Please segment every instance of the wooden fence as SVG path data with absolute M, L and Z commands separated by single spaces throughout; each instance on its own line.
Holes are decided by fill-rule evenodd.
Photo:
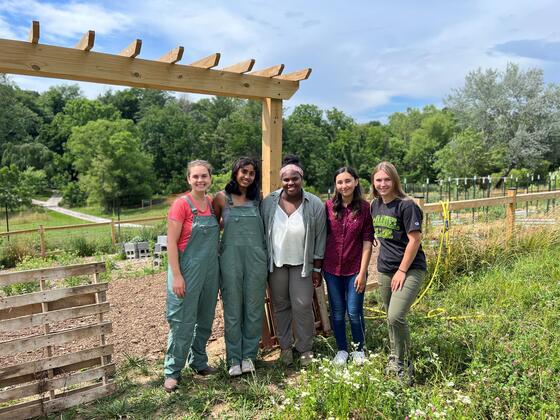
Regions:
M 31 229 L 19 230 L 8 232 L 0 232 L 0 238 L 5 237 L 9 238 L 13 236 L 34 234 L 38 234 L 40 245 L 40 255 L 44 257 L 46 254 L 46 239 L 45 237 L 47 232 L 55 231 L 76 230 L 85 229 L 94 227 L 109 226 L 111 227 L 111 237 L 113 245 L 117 245 L 117 229 L 119 225 L 128 225 L 156 221 L 166 220 L 166 216 L 153 216 L 155 217 L 142 218 L 127 220 L 104 222 L 56 226 L 46 227 L 40 224 L 37 228 Z
M 7 286 L 17 283 L 30 282 L 39 283 L 39 292 L 0 298 L 0 403 L 8 405 L 0 409 L 0 419 L 15 419 L 41 416 L 104 397 L 114 392 L 115 384 L 111 378 L 115 371 L 115 366 L 111 361 L 113 346 L 106 343 L 106 335 L 112 331 L 112 323 L 103 318 L 109 311 L 109 304 L 106 300 L 107 283 L 101 283 L 99 274 L 105 270 L 104 262 L 6 273 L 0 273 L 0 287 Z M 57 286 L 59 279 L 83 275 L 94 276 L 91 284 L 67 288 Z M 25 361 L 12 363 L 19 359 Z M 12 338 L 4 342 L 5 337 Z

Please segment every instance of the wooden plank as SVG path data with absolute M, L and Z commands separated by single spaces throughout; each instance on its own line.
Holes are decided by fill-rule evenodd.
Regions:
M 44 335 L 21 338 L 0 343 L 0 357 L 23 352 L 33 351 L 45 347 L 55 345 L 60 345 L 71 341 L 83 339 L 112 332 L 112 323 L 108 321 L 98 324 L 75 328 L 59 332 L 49 333 Z
M 312 70 L 311 68 L 308 68 L 304 69 L 289 73 L 282 75 L 275 76 L 276 79 L 286 80 L 297 81 L 307 80 L 311 74 Z
M 33 21 L 30 30 L 28 39 L 30 43 L 34 44 L 38 44 L 40 37 L 40 25 L 39 21 Z
M 114 393 L 116 389 L 116 384 L 112 382 L 107 384 L 99 384 L 94 386 L 73 390 L 62 394 L 53 400 L 44 402 L 44 410 L 47 414 L 60 411 L 74 406 L 91 402 Z
M 130 58 L 134 58 L 140 54 L 142 45 L 142 40 L 138 39 L 136 39 L 129 45 L 118 54 L 122 56 Z
M 22 403 L 6 407 L 0 408 L 0 420 L 6 420 L 25 419 L 42 416 L 43 414 L 43 403 L 47 399 L 39 399 L 35 400 Z
M 80 264 L 66 266 L 46 268 L 4 273 L 0 273 L 0 286 L 4 286 L 16 283 L 30 282 L 44 280 L 64 279 L 71 276 L 88 275 L 95 273 L 105 272 L 106 267 L 104 262 L 98 262 L 94 263 Z
M 223 68 L 222 71 L 241 74 L 249 72 L 253 67 L 255 63 L 255 59 L 251 59 L 226 67 Z
M 449 203 L 449 211 L 482 207 L 508 204 L 508 203 L 512 201 L 510 197 L 505 196 L 503 197 L 497 197 L 491 198 L 477 199 L 458 201 L 453 201 Z M 430 203 L 424 205 L 423 213 L 434 213 L 441 212 L 442 208 L 441 203 Z
M 127 86 L 165 90 L 247 98 L 265 98 L 288 99 L 299 89 L 299 83 L 287 80 L 272 79 L 220 70 L 200 68 L 177 64 L 171 67 L 165 63 L 137 58 L 132 61 L 127 57 L 91 51 L 87 54 L 75 49 L 41 44 L 33 45 L 28 42 L 0 39 L 0 73 L 17 74 Z
M 95 31 L 89 30 L 83 35 L 81 39 L 75 47 L 75 49 L 81 50 L 84 51 L 89 51 L 93 48 L 95 40 Z
M 547 200 L 551 199 L 560 198 L 560 190 L 555 191 L 550 191 L 534 193 L 520 194 L 516 194 L 516 202 L 523 202 L 541 200 Z
M 282 72 L 284 68 L 284 64 L 278 64 L 280 65 L 276 65 L 260 70 L 251 72 L 250 74 L 256 76 L 272 78 L 271 77 L 279 76 Z
M 315 294 L 317 302 L 319 315 L 320 315 L 320 319 L 323 333 L 328 334 L 331 332 L 331 327 L 329 318 L 329 314 L 326 301 L 326 297 L 324 283 L 323 281 L 319 287 L 315 288 Z
M 4 232 L 0 233 L 0 237 L 5 236 L 15 236 L 21 234 L 37 233 L 37 229 L 27 229 L 25 230 L 19 230 L 8 232 Z
M 110 306 L 108 302 L 103 303 L 88 305 L 53 311 L 42 313 L 23 316 L 0 321 L 0 332 L 13 331 L 42 325 L 48 323 L 56 322 L 60 321 L 109 312 Z
M 72 229 L 81 229 L 85 228 L 102 226 L 106 225 L 110 225 L 110 222 L 94 222 L 96 223 L 79 224 L 60 226 L 45 227 L 44 230 L 47 231 L 67 230 Z
M 71 288 L 56 289 L 40 292 L 36 292 L 22 295 L 12 296 L 0 299 L 0 309 L 7 309 L 14 307 L 38 303 L 55 301 L 67 297 L 93 293 L 101 291 L 105 291 L 109 288 L 107 283 L 102 283 L 98 284 L 94 284 L 90 285 L 78 286 Z
M 378 280 L 376 280 L 369 282 L 369 280 L 366 284 L 366 286 L 365 291 L 367 292 L 379 288 L 379 283 L 376 281 Z
M 83 294 L 85 295 L 72 296 L 53 301 L 48 303 L 49 311 L 64 309 L 74 307 L 89 305 L 95 303 L 95 293 Z M 0 310 L 0 320 L 5 320 L 40 313 L 42 312 L 41 303 L 34 303 L 34 304 L 12 307 Z
M 110 343 L 109 345 L 87 349 L 71 353 L 13 365 L 0 367 L 0 387 L 3 387 L 31 380 L 41 378 L 44 372 L 50 369 L 54 369 L 56 374 L 65 373 L 85 367 L 99 365 L 99 357 L 111 355 L 114 351 L 114 346 Z M 27 379 L 27 375 L 31 375 L 31 379 Z M 26 379 L 23 381 L 18 380 L 22 378 Z M 58 371 L 55 369 L 63 369 Z
M 149 221 L 166 220 L 168 216 L 154 216 L 150 217 L 144 218 L 125 220 L 115 221 L 114 222 L 115 225 L 124 224 L 137 223 Z
M 183 45 L 178 47 L 170 51 L 158 59 L 159 62 L 167 63 L 169 64 L 173 64 L 181 60 L 183 55 L 184 49 Z
M 215 67 L 219 64 L 220 59 L 221 55 L 220 53 L 215 53 L 202 59 L 196 61 L 188 65 L 190 66 L 203 68 L 208 69 Z
M 282 101 L 275 99 L 264 99 L 262 111 L 262 185 L 263 195 L 265 196 L 279 187 L 280 183 L 279 171 L 281 166 L 282 154 Z
M 26 384 L 0 392 L 0 403 L 22 398 L 36 394 L 39 394 L 61 388 L 66 388 L 81 383 L 99 379 L 106 375 L 111 376 L 115 375 L 116 369 L 115 363 L 83 371 L 67 374 L 57 378 L 48 379 Z

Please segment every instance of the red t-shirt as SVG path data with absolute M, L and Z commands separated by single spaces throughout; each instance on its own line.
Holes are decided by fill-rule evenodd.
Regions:
M 180 251 L 184 251 L 186 248 L 192 232 L 193 214 L 190 206 L 186 199 L 181 197 L 175 200 L 169 210 L 168 215 L 168 220 L 173 220 L 182 223 L 182 230 L 177 244 Z M 207 209 L 203 212 L 196 204 L 190 193 L 185 193 L 190 199 L 197 210 L 199 216 L 210 216 L 212 213 L 210 197 L 206 196 L 207 202 Z

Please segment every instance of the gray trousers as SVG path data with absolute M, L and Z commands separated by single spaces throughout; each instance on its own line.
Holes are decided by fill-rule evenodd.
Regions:
M 313 308 L 313 301 L 314 287 L 310 276 L 301 278 L 302 265 L 294 266 L 274 267 L 274 271 L 269 274 L 269 284 L 276 321 L 277 335 L 281 349 L 290 349 L 294 344 L 294 336 L 295 334 L 295 347 L 300 353 L 311 351 L 315 332 Z M 294 335 L 292 331 L 292 320 L 294 327 Z
M 391 350 L 391 355 L 395 356 L 397 363 L 405 363 L 409 360 L 410 354 L 410 334 L 408 324 L 406 318 L 412 304 L 421 289 L 426 272 L 425 270 L 412 269 L 407 272 L 403 288 L 394 292 L 391 291 L 391 281 L 394 273 L 378 273 L 379 286 L 384 309 L 387 314 L 387 321 Z

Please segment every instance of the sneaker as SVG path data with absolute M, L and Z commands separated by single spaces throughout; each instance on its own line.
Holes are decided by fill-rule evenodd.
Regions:
M 348 357 L 349 355 L 347 351 L 341 350 L 342 351 L 338 351 L 332 362 L 334 366 L 344 366 L 347 362 Z
M 234 377 L 242 375 L 242 373 L 243 373 L 240 365 L 239 364 L 235 364 L 229 368 L 228 373 L 230 377 Z
M 293 353 L 292 349 L 285 349 L 281 350 L 280 360 L 284 365 L 289 366 L 293 364 Z
M 178 387 L 178 379 L 172 377 L 168 377 L 164 379 L 164 384 L 163 386 L 165 391 L 169 393 L 176 391 Z
M 385 369 L 385 374 L 390 376 L 391 375 L 397 375 L 399 370 L 399 367 L 395 355 L 390 355 L 387 363 Z
M 313 352 L 312 351 L 302 352 L 300 359 L 300 362 L 302 367 L 305 367 L 311 364 L 313 360 L 314 356 Z
M 255 371 L 255 367 L 253 361 L 250 359 L 243 359 L 241 365 L 241 369 L 242 373 L 254 373 Z
M 359 366 L 363 365 L 365 361 L 366 360 L 364 351 L 355 351 L 351 353 L 353 363 Z
M 214 367 L 208 365 L 203 369 L 199 370 L 195 370 L 198 375 L 205 376 L 213 375 L 217 373 L 218 371 L 218 369 Z
M 413 365 L 409 360 L 406 365 L 403 363 L 399 363 L 398 366 L 397 376 L 399 380 L 409 386 L 413 385 L 414 373 L 414 369 Z

